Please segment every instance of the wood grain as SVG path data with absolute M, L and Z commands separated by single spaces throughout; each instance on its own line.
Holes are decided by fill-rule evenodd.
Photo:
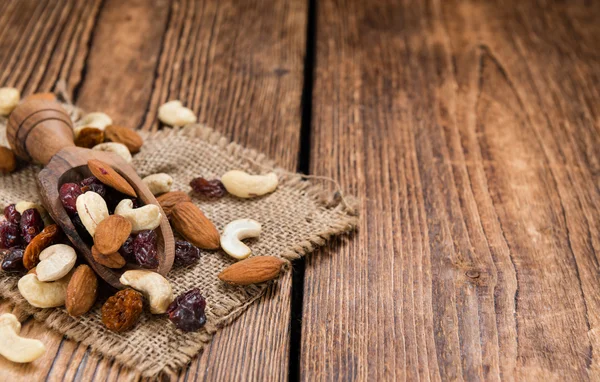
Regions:
M 505 2 L 500 5 L 466 1 L 388 1 L 372 2 L 319 0 L 312 142 L 311 172 L 340 179 L 344 188 L 361 196 L 362 224 L 356 240 L 334 242 L 319 254 L 307 258 L 302 332 L 301 379 L 309 380 L 596 380 L 598 376 L 598 337 L 599 297 L 598 250 L 600 242 L 599 142 L 600 61 L 595 48 L 600 44 L 598 2 Z
M 73 92 L 76 104 L 91 111 L 102 110 L 110 114 L 116 123 L 148 129 L 159 128 L 156 118 L 157 107 L 166 100 L 178 98 L 198 113 L 200 121 L 215 128 L 237 142 L 264 152 L 290 170 L 295 170 L 299 149 L 303 58 L 305 42 L 306 5 L 300 2 L 256 1 L 238 3 L 233 1 L 156 1 L 152 7 L 141 1 L 124 2 L 108 0 L 96 5 L 99 11 L 83 39 L 87 49 L 65 59 L 81 62 L 81 71 L 69 80 L 69 90 Z M 287 376 L 288 364 L 291 277 L 286 276 L 259 302 L 251 306 L 239 320 L 219 333 L 203 354 L 178 376 L 179 380 L 195 379 L 226 380 L 242 379 L 281 380 Z M 39 370 L 30 365 L 23 368 L 0 364 L 0 378 L 14 379 L 29 375 L 50 380 L 136 380 L 140 377 L 132 371 L 99 357 L 88 350 L 49 332 L 50 343 L 56 343 L 39 363 L 47 366 Z M 16 25 L 23 22 L 23 14 L 11 15 Z M 7 77 L 12 79 L 20 74 L 8 72 Z M 32 327 L 42 327 L 33 321 Z

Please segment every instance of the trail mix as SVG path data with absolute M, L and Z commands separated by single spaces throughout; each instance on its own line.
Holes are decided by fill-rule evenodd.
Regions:
M 59 226 L 55 224 L 43 206 L 25 201 L 4 207 L 4 219 L 0 221 L 0 251 L 1 267 L 4 272 L 23 274 L 18 283 L 19 292 L 32 306 L 40 308 L 64 307 L 72 317 L 85 315 L 96 303 L 105 282 L 98 278 L 92 267 L 99 265 L 121 272 L 119 282 L 126 287 L 108 298 L 101 306 L 102 321 L 108 330 L 122 332 L 133 329 L 144 311 L 144 305 L 153 314 L 166 316 L 179 331 L 188 332 L 201 330 L 206 321 L 206 301 L 200 290 L 194 288 L 175 297 L 169 280 L 156 272 L 162 262 L 160 225 L 165 216 L 178 234 L 186 240 L 176 239 L 174 262 L 175 267 L 190 267 L 201 258 L 201 249 L 212 250 L 223 249 L 223 253 L 240 261 L 222 271 L 218 276 L 223 282 L 238 285 L 261 283 L 278 277 L 283 264 L 283 260 L 270 256 L 249 257 L 252 250 L 240 240 L 261 235 L 261 224 L 251 219 L 241 219 L 228 223 L 221 234 L 209 218 L 193 203 L 190 195 L 182 191 L 172 190 L 173 180 L 168 174 L 152 174 L 142 180 L 159 204 L 144 204 L 133 187 L 111 166 L 99 160 L 90 160 L 88 164 L 89 176 L 60 184 L 59 199 L 73 226 L 66 228 L 68 233 L 73 230 L 90 249 L 93 264 L 87 265 L 85 260 L 73 247 Z M 103 113 L 90 113 L 77 122 L 74 132 L 75 142 L 80 146 L 116 153 L 129 163 L 142 146 L 144 141 L 132 130 L 113 125 L 110 117 Z M 222 198 L 229 194 L 241 198 L 259 197 L 277 189 L 278 180 L 276 174 L 252 175 L 234 169 L 222 175 L 221 179 L 194 178 L 190 181 L 191 195 L 203 199 Z M 18 362 L 29 362 L 41 355 L 43 344 L 19 337 L 10 314 L 0 317 L 0 334 L 10 323 L 11 327 L 7 334 L 16 342 L 29 341 L 22 352 L 31 354 L 18 356 L 1 354 Z M 159 119 L 166 123 L 181 123 L 192 119 L 179 101 L 166 104 L 160 109 Z M 0 89 L 0 110 L 2 106 L 2 89 Z M 0 147 L 0 157 L 5 153 Z

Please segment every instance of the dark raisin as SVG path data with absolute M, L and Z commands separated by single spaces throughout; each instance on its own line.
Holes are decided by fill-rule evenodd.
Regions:
M 192 264 L 198 260 L 200 256 L 200 250 L 189 242 L 181 240 L 177 240 L 175 247 L 175 256 L 174 261 L 177 266 L 187 266 Z
M 88 191 L 92 191 L 98 194 L 104 198 L 107 191 L 107 187 L 96 177 L 92 176 L 84 179 L 80 183 L 81 187 L 81 191 L 84 193 Z
M 194 191 L 202 196 L 209 198 L 219 198 L 224 196 L 227 192 L 222 182 L 218 179 L 208 180 L 201 177 L 193 179 L 190 183 L 190 185 Z
M 85 242 L 89 244 L 93 242 L 93 240 L 91 236 L 83 224 L 78 214 L 75 214 L 71 219 L 74 226 L 81 239 Z
M 19 226 L 18 224 L 15 224 L 8 221 L 4 221 L 0 223 L 0 249 L 7 249 L 19 245 L 21 241 Z
M 4 210 L 4 215 L 6 218 L 6 220 L 14 224 L 20 224 L 21 215 L 16 209 L 15 204 L 11 204 L 7 206 L 6 206 Z
M 9 249 L 5 255 L 2 262 L 2 270 L 9 272 L 17 272 L 25 270 L 23 263 L 24 249 L 20 247 L 14 247 Z
M 158 258 L 157 241 L 157 233 L 153 230 L 140 231 L 133 242 L 134 254 L 137 264 L 144 268 L 157 268 L 159 264 Z
M 21 233 L 23 241 L 28 244 L 30 241 L 42 231 L 44 227 L 44 223 L 38 210 L 34 208 L 27 210 L 23 212 L 20 223 Z
M 167 313 L 172 323 L 179 329 L 185 332 L 190 332 L 199 330 L 206 322 L 206 317 L 205 312 L 206 302 L 199 289 L 195 288 L 178 296 L 169 306 L 167 310 Z
M 59 193 L 59 197 L 67 213 L 71 216 L 77 213 L 76 202 L 77 198 L 82 194 L 81 188 L 78 184 L 74 183 L 64 183 L 60 188 Z
M 124 259 L 129 263 L 134 263 L 136 262 L 134 254 L 134 248 L 133 244 L 136 236 L 135 234 L 131 234 L 126 240 L 119 250 L 119 252 Z

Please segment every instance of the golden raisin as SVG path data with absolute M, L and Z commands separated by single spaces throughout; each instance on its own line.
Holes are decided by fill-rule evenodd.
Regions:
M 42 251 L 43 250 L 52 244 L 56 243 L 61 237 L 62 233 L 61 229 L 55 223 L 46 227 L 37 235 L 36 235 L 26 247 L 23 259 L 23 263 L 26 269 L 33 269 L 39 262 L 39 256 Z
M 84 127 L 80 132 L 75 141 L 76 146 L 81 147 L 88 148 L 92 148 L 97 145 L 104 141 L 104 131 L 94 127 Z
M 107 300 L 102 307 L 101 311 L 102 315 L 102 321 L 109 330 L 116 332 L 123 332 L 133 328 L 137 322 L 143 310 L 143 298 L 140 293 L 130 288 L 128 288 L 118 292 Z

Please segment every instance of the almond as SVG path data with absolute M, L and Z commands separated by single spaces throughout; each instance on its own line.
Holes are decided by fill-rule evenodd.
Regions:
M 197 247 L 204 249 L 217 249 L 220 245 L 220 235 L 213 223 L 208 219 L 196 205 L 190 202 L 180 202 L 172 209 L 171 218 L 171 222 L 174 228 L 190 242 Z
M 129 196 L 138 197 L 135 191 L 131 185 L 109 165 L 99 160 L 88 160 L 88 167 L 94 176 L 98 178 L 101 182 Z
M 16 159 L 14 154 L 12 150 L 8 148 L 0 146 L 0 174 L 7 174 L 13 172 L 16 168 Z
M 65 306 L 68 312 L 71 316 L 76 317 L 86 313 L 92 308 L 96 300 L 98 292 L 98 280 L 93 270 L 87 265 L 80 265 L 75 271 L 72 276 L 67 287 Z
M 108 125 L 105 130 L 105 137 L 107 141 L 109 141 L 124 144 L 128 148 L 130 152 L 134 154 L 140 151 L 143 144 L 143 140 L 139 134 L 132 129 L 116 125 Z
M 96 262 L 106 267 L 114 269 L 118 269 L 124 267 L 126 263 L 125 259 L 118 253 L 116 252 L 109 255 L 102 255 L 93 245 L 91 252 L 93 257 Z
M 97 250 L 99 252 L 104 255 L 109 255 L 118 251 L 119 249 L 130 235 L 132 230 L 132 224 L 124 217 L 117 215 L 111 215 L 100 222 L 96 228 L 94 239 L 94 246 Z
M 255 284 L 271 280 L 277 278 L 285 261 L 273 256 L 257 256 L 243 260 L 232 265 L 225 269 L 218 275 L 219 279 L 230 284 L 243 285 Z
M 104 140 L 104 131 L 95 127 L 85 127 L 80 130 L 76 136 L 74 141 L 76 146 L 86 148 L 91 148 L 103 142 Z
M 170 217 L 173 207 L 174 209 L 175 205 L 181 202 L 191 202 L 191 198 L 187 193 L 180 191 L 171 191 L 173 192 L 168 192 L 158 197 L 157 196 L 157 200 L 166 215 Z
M 27 246 L 24 253 L 23 260 L 23 264 L 26 269 L 31 269 L 37 266 L 40 260 L 39 256 L 41 252 L 60 237 L 61 231 L 59 227 L 55 224 L 53 224 L 44 228 L 39 234 L 35 236 Z

